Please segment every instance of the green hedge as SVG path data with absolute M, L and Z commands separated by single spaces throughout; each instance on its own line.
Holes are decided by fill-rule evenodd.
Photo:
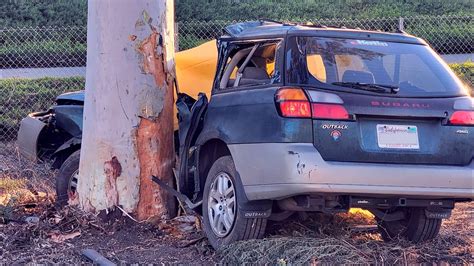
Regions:
M 349 20 L 361 20 L 386 18 L 387 23 L 386 27 L 376 23 L 378 29 L 391 30 L 398 24 L 398 17 L 416 17 L 405 21 L 406 31 L 427 40 L 439 53 L 472 53 L 474 49 L 472 40 L 474 35 L 474 24 L 472 20 L 474 5 L 472 0 L 445 1 L 439 0 L 414 0 L 410 1 L 388 0 L 383 1 L 367 0 L 346 0 L 342 1 L 312 0 L 297 1 L 277 0 L 175 0 L 176 21 L 183 25 L 179 29 L 180 49 L 188 49 L 220 35 L 223 26 L 235 20 L 244 21 L 265 18 L 290 21 Z M 86 48 L 87 0 L 71 0 L 65 1 L 47 0 L 0 1 L 0 49 L 0 68 L 45 67 L 84 66 L 86 59 Z M 432 19 L 422 16 L 442 16 L 464 17 L 464 19 L 444 19 L 440 21 L 436 18 Z M 49 43 L 59 48 L 51 51 L 47 40 L 55 40 Z M 365 27 L 354 22 L 347 26 Z M 54 27 L 66 28 L 67 30 L 54 31 Z M 23 28 L 16 32 L 11 28 Z M 192 21 L 200 21 L 193 25 Z
M 464 82 L 468 87 L 470 87 L 471 94 L 474 98 L 474 62 L 468 61 L 467 62 L 460 64 L 450 64 L 450 66 L 453 70 Z
M 85 79 L 81 77 L 71 77 L 69 78 L 51 78 L 29 79 L 0 79 L 0 141 L 11 140 L 15 140 L 20 120 L 29 113 L 46 110 L 54 103 L 54 99 L 61 93 L 84 89 L 85 83 Z
M 0 3 L 0 25 L 4 27 L 18 27 L 31 26 L 35 27 L 42 26 L 85 26 L 87 22 L 87 0 L 20 0 L 2 0 Z
M 73 27 L 47 28 L 11 28 L 0 31 L 0 68 L 48 67 L 68 67 L 85 66 L 86 62 L 87 44 L 87 31 L 85 27 Z
M 373 0 L 348 0 L 340 1 L 318 0 L 300 0 L 296 1 L 280 0 L 190 0 L 175 0 L 176 21 L 197 20 L 203 21 L 224 20 L 246 20 L 264 18 L 287 20 L 310 20 L 326 18 L 355 18 L 359 19 L 364 18 L 394 17 L 407 16 L 434 15 L 468 15 L 474 13 L 474 3 L 470 0 L 458 0 L 454 1 L 432 0 L 412 0 L 408 1 L 392 0 L 377 1 Z
M 474 33 L 474 16 L 466 16 L 453 18 L 447 17 L 437 17 L 409 18 L 405 19 L 405 30 L 409 33 L 425 40 L 439 53 L 446 54 L 473 53 L 474 49 L 473 39 Z M 178 23 L 179 49 L 184 50 L 194 47 L 208 40 L 210 40 L 222 35 L 222 29 L 233 22 L 230 20 L 216 20 L 212 21 L 190 21 Z M 388 18 L 384 19 L 361 20 L 341 19 L 330 19 L 318 20 L 312 19 L 311 21 L 330 26 L 367 29 L 368 30 L 381 30 L 391 32 L 395 32 L 398 28 L 399 22 L 398 18 Z M 306 20 L 290 19 L 295 22 Z
M 60 41 L 43 41 L 39 42 L 27 42 L 14 45 L 12 44 L 0 46 L 0 68 L 19 68 L 64 67 L 80 67 L 86 65 L 87 51 L 86 44 L 74 42 Z
M 393 17 L 421 15 L 465 15 L 474 13 L 474 5 L 472 0 L 445 1 L 441 0 L 413 0 L 409 1 L 391 0 L 378 1 L 372 0 L 348 0 L 340 1 L 318 0 L 303 0 L 296 1 L 278 0 L 175 0 L 176 21 L 198 20 L 202 21 L 225 20 L 246 20 L 262 18 L 267 18 L 287 20 L 309 20 L 325 18 L 362 18 Z M 77 26 L 85 26 L 87 22 L 87 0 L 2 0 L 0 4 L 0 27 Z

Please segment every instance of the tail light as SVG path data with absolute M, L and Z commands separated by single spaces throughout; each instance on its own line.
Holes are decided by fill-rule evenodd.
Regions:
M 279 107 L 280 112 L 283 117 L 306 118 L 311 118 L 311 110 L 310 103 L 306 95 L 302 89 L 298 88 L 283 88 L 278 91 L 276 95 L 276 102 Z
M 451 116 L 449 120 L 449 123 L 452 125 L 471 126 L 473 126 L 474 124 L 474 111 L 455 111 Z
M 312 106 L 312 117 L 318 119 L 328 119 L 341 120 L 345 120 L 349 119 L 349 115 L 346 109 L 342 105 L 334 104 L 313 103 Z
M 281 115 L 284 117 L 303 118 L 325 119 L 338 120 L 345 120 L 350 119 L 348 112 L 342 104 L 343 102 L 338 95 L 328 93 L 313 91 L 309 92 L 310 100 L 301 88 L 293 88 L 289 87 L 280 89 L 277 93 L 275 99 Z

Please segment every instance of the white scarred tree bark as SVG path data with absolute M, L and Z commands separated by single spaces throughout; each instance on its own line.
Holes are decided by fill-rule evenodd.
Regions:
M 96 212 L 118 206 L 142 220 L 152 217 L 168 217 L 173 215 L 174 201 L 149 179 L 152 174 L 171 184 L 173 180 L 172 168 L 174 163 L 173 140 L 173 108 L 174 56 L 174 0 L 89 0 L 88 5 L 87 67 L 84 115 L 84 124 L 78 186 L 79 203 L 85 210 Z

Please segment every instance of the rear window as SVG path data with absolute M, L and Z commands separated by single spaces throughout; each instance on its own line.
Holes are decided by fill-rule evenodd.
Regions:
M 291 37 L 289 40 L 287 56 L 287 80 L 289 84 L 315 85 L 326 89 L 353 91 L 349 86 L 340 86 L 340 83 L 355 83 L 385 85 L 399 88 L 398 93 L 392 96 L 399 97 L 441 97 L 467 95 L 466 90 L 463 85 L 450 69 L 434 51 L 425 45 L 389 42 L 372 40 L 343 39 L 311 37 Z M 366 93 L 358 89 L 357 92 Z

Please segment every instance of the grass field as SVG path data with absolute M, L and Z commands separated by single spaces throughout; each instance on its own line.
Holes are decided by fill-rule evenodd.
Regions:
M 80 90 L 84 89 L 85 79 L 81 77 L 71 77 L 69 78 L 52 78 L 30 79 L 0 79 L 0 141 L 10 141 L 16 139 L 16 133 L 19 127 L 20 121 L 29 113 L 47 110 L 54 103 L 54 99 L 61 93 Z

